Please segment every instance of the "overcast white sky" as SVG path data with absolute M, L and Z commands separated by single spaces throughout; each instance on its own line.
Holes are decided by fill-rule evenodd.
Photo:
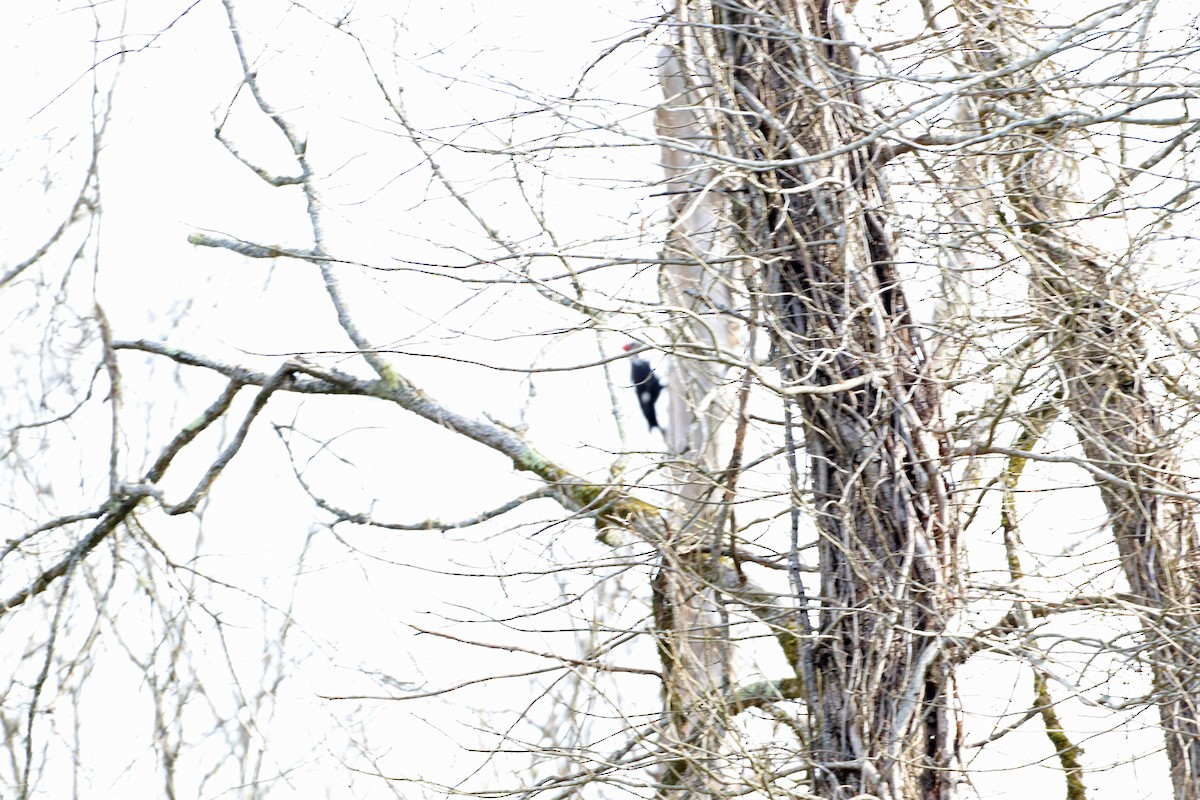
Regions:
M 57 4 L 7 4 L 0 9 L 2 92 L 0 123 L 0 270 L 31 253 L 59 223 L 87 156 L 93 79 L 108 87 L 119 60 L 92 63 L 124 48 L 101 165 L 103 216 L 97 294 L 119 338 L 163 340 L 216 358 L 273 370 L 285 353 L 346 348 L 309 264 L 253 262 L 187 244 L 190 232 L 205 231 L 270 244 L 311 246 L 297 191 L 267 187 L 223 150 L 211 135 L 242 81 L 220 3 L 202 0 L 169 29 L 190 2 L 99 4 L 100 42 L 91 8 Z M 417 127 L 460 146 L 495 148 L 561 132 L 565 123 L 543 116 L 496 123 L 540 98 L 568 95 L 593 57 L 660 11 L 650 2 L 418 2 L 292 3 L 242 0 L 236 7 L 269 100 L 305 132 L 332 214 L 328 239 L 337 254 L 387 270 L 413 263 L 460 264 L 495 251 L 431 179 L 378 96 L 354 43 L 314 18 L 346 18 L 368 46 L 390 91 L 399 89 Z M 289 796 L 304 797 L 311 781 L 329 786 L 330 797 L 386 797 L 379 785 L 343 782 L 324 742 L 341 736 L 319 696 L 366 691 L 358 667 L 431 687 L 544 662 L 505 655 L 463 659 L 462 650 L 414 633 L 402 623 L 483 611 L 498 615 L 559 597 L 556 577 L 452 578 L 441 572 L 512 572 L 545 564 L 545 552 L 582 559 L 605 555 L 604 548 L 576 529 L 574 541 L 554 541 L 561 528 L 515 543 L 479 535 L 353 533 L 354 555 L 330 538 L 296 486 L 277 436 L 264 424 L 220 483 L 203 517 L 205 570 L 285 605 L 292 601 L 297 556 L 309 531 L 316 531 L 295 610 L 305 663 L 289 667 L 269 734 L 281 768 L 305 764 Z M 466 517 L 534 488 L 498 457 L 422 422 L 370 404 L 273 399 L 270 422 L 296 425 L 331 448 L 299 443 L 313 459 L 306 477 L 343 507 L 398 521 Z M 499 366 L 563 366 L 597 357 L 591 335 L 561 335 L 579 319 L 523 293 L 475 289 L 416 276 L 361 270 L 344 277 L 360 323 L 374 340 L 418 353 L 459 352 Z M 658 178 L 656 149 L 642 147 L 529 156 L 546 170 L 546 212 L 562 244 L 612 254 L 653 250 L 652 222 L 660 203 L 645 186 Z M 395 745 L 380 766 L 390 774 L 460 775 L 480 759 L 453 751 L 471 704 L 520 707 L 524 686 L 517 681 L 427 703 L 367 705 L 370 729 Z M 537 446 L 581 472 L 606 470 L 619 442 L 599 369 L 540 376 L 529 419 Z M 576 111 L 648 134 L 657 93 L 651 50 L 633 43 L 593 70 Z M 516 420 L 529 395 L 525 376 L 409 357 L 399 362 L 420 384 L 464 410 Z M 131 473 L 138 473 L 145 448 L 210 403 L 222 384 L 190 373 L 181 392 L 168 369 L 148 374 L 131 365 L 129 414 L 148 409 L 149 431 L 132 430 L 127 452 Z M 519 200 L 500 159 L 442 150 L 446 163 L 492 223 L 524 248 L 551 247 Z M 145 742 L 146 718 L 122 713 L 125 693 L 138 694 L 143 677 L 113 654 L 94 677 L 114 689 L 87 702 L 111 742 Z M 999 747 L 974 780 L 984 798 L 1018 797 L 1035 789 L 1061 792 L 1060 777 L 1039 765 L 1001 775 L 988 772 L 1025 747 L 1045 753 L 1036 725 Z M 233 107 L 226 130 L 246 156 L 271 170 L 290 172 L 286 146 L 242 94 Z M 250 676 L 262 667 L 260 610 L 229 595 L 219 612 L 235 668 Z M 1124 768 L 1088 779 L 1092 798 L 1166 797 L 1159 759 L 1142 769 Z M 101 797 L 156 797 L 150 750 L 132 770 L 122 758 L 92 769 Z M 964 698 L 996 698 L 999 713 L 1017 676 L 980 660 L 964 671 Z M 168 552 L 193 537 L 197 521 L 152 519 L 152 531 Z M 611 288 L 645 299 L 653 296 L 653 276 L 631 268 L 610 272 Z M 33 317 L 8 327 L 1 355 L 36 346 L 44 331 Z M 98 427 L 46 462 L 66 475 L 104 434 Z M 1156 740 L 1119 733 L 1093 745 L 1141 754 Z M 65 511 L 91 502 L 91 480 L 56 489 Z M 0 293 L 0 318 L 21 320 L 30 294 Z M 630 447 L 652 449 L 660 442 L 643 432 L 628 392 Z M 1071 720 L 1098 728 L 1111 722 L 1075 703 Z M 625 317 L 604 342 L 609 353 L 619 349 Z M 564 636 L 546 634 L 546 649 L 571 650 Z M 227 654 L 216 644 L 204 656 L 222 664 Z M 179 470 L 192 481 L 204 458 Z M 655 686 L 639 702 L 652 710 Z M 163 395 L 178 413 L 160 413 Z M 534 506 L 529 519 L 556 512 Z M 1082 519 L 1071 533 L 1095 527 Z

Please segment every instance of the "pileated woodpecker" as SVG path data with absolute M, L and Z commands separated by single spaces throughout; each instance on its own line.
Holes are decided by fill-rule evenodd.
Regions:
M 658 422 L 655 405 L 663 386 L 649 363 L 635 355 L 631 360 L 631 378 L 642 411 L 647 421 L 651 431 L 656 428 L 662 429 Z M 636 347 L 637 343 L 632 342 L 625 345 L 623 349 L 627 352 Z

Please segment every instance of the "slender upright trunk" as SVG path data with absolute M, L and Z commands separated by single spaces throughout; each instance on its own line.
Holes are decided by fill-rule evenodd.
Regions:
M 665 721 L 663 739 L 665 754 L 658 795 L 676 800 L 724 796 L 729 776 L 722 758 L 728 726 L 730 644 L 719 591 L 722 543 L 729 520 L 720 507 L 721 489 L 713 477 L 722 469 L 731 412 L 723 358 L 736 344 L 743 326 L 734 309 L 742 274 L 739 261 L 729 258 L 734 245 L 722 182 L 712 165 L 680 148 L 663 148 L 672 219 L 659 284 L 666 304 L 685 311 L 668 329 L 671 335 L 668 380 L 668 410 L 665 433 L 678 498 L 660 548 L 660 569 L 654 580 L 654 613 L 664 677 Z M 660 76 L 665 97 L 655 120 L 662 137 L 706 149 L 719 127 L 712 113 L 711 81 L 694 41 L 682 40 L 662 54 Z

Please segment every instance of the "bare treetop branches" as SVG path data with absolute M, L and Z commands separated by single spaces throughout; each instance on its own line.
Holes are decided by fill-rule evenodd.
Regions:
M 627 0 L 562 9 L 537 0 L 502 5 L 272 0 L 167 6 L 134 0 L 6 22 L 80 69 L 64 80 L 49 60 L 11 94 L 19 119 L 0 139 L 1 180 L 19 200 L 0 250 L 3 333 L 0 584 L 0 793 L 24 799 L 70 796 L 410 797 L 911 800 L 1062 796 L 1077 800 L 1136 776 L 1121 796 L 1198 800 L 1197 668 L 1200 285 L 1193 258 L 1198 37 L 1194 10 L 1172 0 L 1124 0 L 1106 5 L 878 0 L 679 0 L 664 8 Z M 645 359 L 660 382 L 647 400 L 631 384 L 629 358 Z

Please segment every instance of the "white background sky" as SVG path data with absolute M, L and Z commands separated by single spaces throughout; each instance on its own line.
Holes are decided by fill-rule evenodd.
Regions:
M 163 34 L 187 3 L 100 4 L 101 42 L 89 8 L 63 4 L 7 4 L 0 12 L 3 114 L 0 118 L 1 271 L 46 240 L 77 188 L 90 125 L 91 81 L 110 85 L 118 60 L 89 71 L 95 59 L 125 48 L 101 163 L 103 208 L 98 297 L 118 338 L 162 340 L 212 357 L 273 371 L 285 353 L 346 348 L 309 264 L 253 262 L 186 243 L 198 229 L 269 244 L 311 246 L 297 189 L 270 189 L 229 156 L 211 135 L 242 80 L 220 4 L 204 0 Z M 494 251 L 429 176 L 376 94 L 353 43 L 313 18 L 347 15 L 376 56 L 399 55 L 377 63 L 390 90 L 400 86 L 415 125 L 448 141 L 488 148 L 556 133 L 563 125 L 543 117 L 478 126 L 529 107 L 529 97 L 565 95 L 596 54 L 659 12 L 652 3 L 468 2 L 298 4 L 241 2 L 236 8 L 270 101 L 306 132 L 331 215 L 330 245 L 339 255 L 390 270 L 410 262 L 457 264 Z M 342 530 L 361 553 L 350 553 L 320 528 L 268 424 L 261 424 L 215 491 L 203 518 L 204 570 L 284 605 L 295 592 L 304 663 L 289 666 L 269 733 L 281 768 L 305 764 L 283 796 L 307 797 L 305 786 L 328 784 L 331 797 L 390 796 L 372 782 L 341 783 L 338 760 L 325 752 L 345 706 L 328 713 L 319 696 L 367 691 L 359 667 L 432 687 L 545 662 L 492 652 L 472 653 L 414 633 L 402 623 L 504 611 L 555 599 L 557 577 L 451 578 L 443 572 L 512 572 L 544 566 L 547 552 L 582 559 L 606 555 L 585 529 L 556 528 L 518 543 L 491 537 L 499 528 L 448 536 Z M 305 477 L 339 506 L 397 521 L 467 517 L 535 487 L 482 448 L 366 401 L 275 399 L 262 423 L 298 424 L 345 460 L 315 458 Z M 421 353 L 453 352 L 498 365 L 564 366 L 597 356 L 590 335 L 561 335 L 579 319 L 524 292 L 474 292 L 444 281 L 365 270 L 345 275 L 360 324 L 374 341 Z M 657 150 L 643 146 L 548 157 L 547 212 L 562 242 L 576 244 L 618 237 L 627 242 L 607 253 L 653 252 L 651 221 L 659 204 L 645 186 L 658 178 Z M 368 705 L 362 713 L 392 746 L 378 766 L 390 775 L 459 775 L 481 757 L 456 754 L 472 704 L 521 707 L 525 686 L 513 681 L 426 703 Z M 619 444 L 599 369 L 539 376 L 529 418 L 532 441 L 579 472 L 603 472 Z M 131 362 L 127 413 L 153 422 L 148 430 L 132 425 L 126 453 L 130 474 L 141 472 L 143 453 L 213 400 L 222 383 L 187 372 L 181 392 L 173 372 L 158 366 L 150 375 Z M 516 420 L 529 394 L 524 376 L 420 358 L 402 358 L 404 372 L 458 409 Z M 581 97 L 616 98 L 624 104 L 588 111 L 648 136 L 652 123 L 645 111 L 658 97 L 651 52 L 635 43 L 598 66 Z M 524 248 L 545 247 L 498 159 L 441 152 L 491 222 Z M 1034 722 L 996 750 L 1009 758 L 979 763 L 975 783 L 988 799 L 1061 791 L 1060 777 L 1037 764 L 1000 775 L 987 770 L 1046 757 L 1045 739 Z M 124 711 L 145 677 L 112 652 L 93 678 L 113 690 L 90 697 L 86 709 L 109 742 L 148 744 L 146 714 Z M 56 476 L 78 473 L 104 432 L 102 417 L 45 457 L 59 513 L 94 503 L 95 479 L 65 486 Z M 33 393 L 52 378 L 21 359 L 46 333 L 42 318 L 23 313 L 33 294 L 7 291 L 0 296 L 5 344 Z M 291 172 L 285 145 L 242 94 L 225 129 L 246 156 L 272 171 Z M 262 668 L 257 604 L 227 592 L 219 612 L 236 669 L 249 677 Z M 148 748 L 131 770 L 128 756 L 90 767 L 100 797 L 156 797 L 153 756 Z M 1166 797 L 1160 758 L 1087 778 L 1092 798 Z M 1027 677 L 980 661 L 964 670 L 963 697 L 995 698 L 998 712 L 1011 691 L 1028 698 Z M 198 522 L 150 518 L 151 531 L 164 548 L 184 561 Z M 1103 751 L 1141 754 L 1157 739 L 1119 733 L 1084 745 L 1099 764 Z M 610 286 L 644 299 L 653 296 L 653 276 L 631 268 L 608 272 Z M 627 392 L 629 447 L 654 449 Z M 180 498 L 212 450 L 180 464 L 185 479 L 165 487 Z M 1080 729 L 1112 723 L 1076 703 L 1063 705 Z M 295 582 L 297 555 L 308 532 L 316 530 L 308 570 Z M 1069 535 L 1096 531 L 1094 518 L 1063 527 L 1061 510 L 1044 513 Z M 604 343 L 614 353 L 637 321 L 622 317 Z M 505 637 L 504 626 L 464 627 L 473 638 Z M 572 652 L 569 638 L 547 633 L 544 648 Z M 228 656 L 215 640 L 204 657 L 219 665 Z M 656 702 L 647 679 L 638 707 L 649 712 Z M 137 620 L 146 607 L 133 598 L 121 618 Z M 623 602 L 617 593 L 572 607 L 584 615 L 590 603 Z M 77 292 L 94 278 L 80 268 L 70 282 Z M 531 508 L 529 518 L 557 513 L 547 504 Z M 587 576 L 560 576 L 571 586 Z

